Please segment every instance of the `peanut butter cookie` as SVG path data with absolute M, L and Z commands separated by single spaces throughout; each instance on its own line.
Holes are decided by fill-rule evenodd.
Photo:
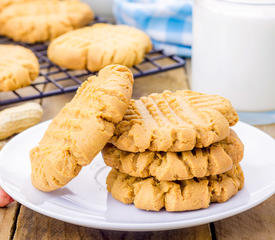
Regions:
M 4 45 L 0 45 L 0 91 L 8 91 L 13 90 L 30 85 L 31 82 L 35 80 L 38 75 L 39 71 L 39 65 L 38 61 L 36 57 L 31 50 L 20 46 L 14 45 L 8 45 L 2 44 Z
M 189 90 L 180 90 L 173 93 L 169 91 L 165 91 L 159 94 L 155 93 L 146 97 L 142 97 L 138 100 L 131 100 L 129 107 L 121 122 L 117 125 L 115 133 L 110 142 L 118 148 L 125 151 L 134 152 L 144 152 L 145 150 L 156 151 L 166 151 L 179 152 L 191 150 L 195 147 L 201 148 L 206 147 L 213 143 L 218 142 L 226 138 L 229 134 L 229 126 L 233 126 L 238 120 L 238 116 L 236 112 L 229 101 L 223 97 L 194 92 Z
M 48 56 L 51 61 L 62 67 L 73 69 L 84 69 L 86 68 L 91 71 L 97 71 L 109 64 L 121 64 L 130 67 L 141 62 L 143 59 L 145 54 L 151 50 L 152 46 L 150 39 L 145 33 L 135 28 L 124 25 L 113 25 L 100 23 L 92 26 L 72 31 L 61 36 L 54 40 L 50 45 L 48 51 Z
M 106 164 L 107 165 L 131 176 L 144 178 L 153 176 L 160 181 L 167 181 L 191 179 L 195 177 L 199 178 L 211 175 L 215 175 L 223 173 L 231 169 L 233 165 L 238 163 L 243 159 L 244 146 L 236 134 L 232 129 L 230 134 L 226 139 L 221 141 L 222 142 L 215 143 L 206 148 L 196 148 L 191 151 L 179 152 L 157 152 L 147 151 L 140 153 L 133 153 L 120 150 L 111 144 L 107 144 L 104 148 L 102 152 L 103 157 Z
M 113 134 L 115 127 L 114 125 L 121 120 L 127 108 L 132 93 L 133 77 L 131 72 L 127 67 L 119 65 L 109 65 L 100 71 L 98 76 L 93 76 L 81 85 L 75 96 L 59 113 L 52 121 L 44 135 L 38 146 L 31 150 L 30 155 L 32 171 L 31 176 L 33 185 L 37 188 L 43 191 L 52 191 L 63 186 L 78 174 L 82 167 L 90 163 L 92 160 L 104 146 Z
M 31 43 L 46 41 L 51 40 L 67 32 L 86 25 L 94 18 L 93 12 L 88 5 L 77 0 L 46 0 L 15 0 L 11 1 L 5 0 L 0 5 L 0 34 L 7 36 L 16 41 Z
M 211 176 L 203 178 L 180 181 L 158 181 L 152 177 L 144 179 L 140 178 L 132 177 L 126 174 L 121 173 L 114 169 L 112 169 L 107 178 L 107 188 L 114 198 L 126 204 L 134 203 L 135 207 L 145 210 L 159 211 L 164 208 L 168 211 L 179 211 L 194 210 L 204 208 L 208 208 L 211 202 L 225 202 L 237 193 L 243 186 L 244 182 L 244 178 L 242 170 L 240 166 L 236 164 L 231 170 L 219 175 Z

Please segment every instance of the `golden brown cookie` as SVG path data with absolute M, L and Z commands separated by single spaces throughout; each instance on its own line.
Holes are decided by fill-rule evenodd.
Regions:
M 94 17 L 93 13 L 88 5 L 77 0 L 65 0 L 67 1 L 59 0 L 27 0 L 23 1 L 18 0 L 8 1 L 6 0 L 0 4 L 0 34 L 7 36 L 16 41 L 21 41 L 31 43 L 51 40 L 71 30 L 87 25 Z
M 1 0 L 0 3 L 0 11 L 4 9 L 6 7 L 12 4 L 22 2 L 27 1 L 29 0 Z
M 103 158 L 106 164 L 107 165 L 131 176 L 144 178 L 153 176 L 160 181 L 170 181 L 191 179 L 195 177 L 199 178 L 211 175 L 215 175 L 223 173 L 231 169 L 233 165 L 239 163 L 243 157 L 244 147 L 241 141 L 233 130 L 231 130 L 230 134 L 226 139 L 221 141 L 222 142 L 215 143 L 206 148 L 196 148 L 191 151 L 179 152 L 157 152 L 147 151 L 140 153 L 133 153 L 120 150 L 111 144 L 107 144 L 102 151 Z
M 226 138 L 229 133 L 229 126 L 233 126 L 238 120 L 238 115 L 228 100 L 222 97 L 215 95 L 211 95 L 199 93 L 188 90 L 180 90 L 173 93 L 169 91 L 165 91 L 159 94 L 155 93 L 146 97 L 142 97 L 138 100 L 131 100 L 129 107 L 121 122 L 117 125 L 115 133 L 110 142 L 118 148 L 125 151 L 134 152 L 144 152 L 145 150 L 156 151 L 167 151 L 178 152 L 191 150 L 195 147 L 201 148 L 206 147 L 213 143 L 218 142 Z
M 0 3 L 0 11 L 4 9 L 6 7 L 12 4 L 21 3 L 26 2 L 24 3 L 33 1 L 35 0 L 1 0 Z
M 0 91 L 8 91 L 13 90 L 30 85 L 32 81 L 34 81 L 38 75 L 39 71 L 39 65 L 38 61 L 36 57 L 31 50 L 20 46 L 14 45 L 8 45 L 2 44 L 4 45 L 0 45 Z
M 93 76 L 81 85 L 75 96 L 59 113 L 52 121 L 44 135 L 38 146 L 31 150 L 30 155 L 32 171 L 31 175 L 33 185 L 37 188 L 43 191 L 51 191 L 62 187 L 78 174 L 82 167 L 90 163 L 92 160 L 104 146 L 113 134 L 115 128 L 114 124 L 121 120 L 128 106 L 132 93 L 133 77 L 131 72 L 127 67 L 119 65 L 109 65 L 100 71 L 98 76 Z
M 151 50 L 152 46 L 150 39 L 145 33 L 133 27 L 122 25 L 115 25 L 100 23 L 92 26 L 72 31 L 57 38 L 49 45 L 48 54 L 49 59 L 61 67 L 72 69 L 84 69 L 86 68 L 91 71 L 97 71 L 109 64 L 121 64 L 130 67 L 141 62 L 143 59 L 145 54 Z
M 107 188 L 114 198 L 126 204 L 134 203 L 135 207 L 145 210 L 159 211 L 164 208 L 168 211 L 182 211 L 200 209 L 209 207 L 210 202 L 225 202 L 237 193 L 243 186 L 244 182 L 244 178 L 242 170 L 240 166 L 236 165 L 229 171 L 223 174 L 198 179 L 196 178 L 189 180 L 171 182 L 167 181 L 158 181 L 152 177 L 144 179 L 140 178 L 132 177 L 126 174 L 121 173 L 114 169 L 112 169 L 107 178 Z

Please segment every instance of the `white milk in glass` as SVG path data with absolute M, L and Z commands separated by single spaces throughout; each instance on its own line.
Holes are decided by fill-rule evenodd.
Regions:
M 238 111 L 275 111 L 275 0 L 195 0 L 193 18 L 193 37 L 192 72 L 191 89 L 197 91 L 221 95 L 229 99 Z

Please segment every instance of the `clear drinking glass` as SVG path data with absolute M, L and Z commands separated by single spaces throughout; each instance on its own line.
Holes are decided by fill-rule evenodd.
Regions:
M 256 124 L 275 123 L 275 0 L 195 0 L 193 15 L 193 37 L 192 60 L 192 78 L 190 84 L 192 90 L 208 93 L 222 95 L 230 100 L 239 113 L 241 120 Z

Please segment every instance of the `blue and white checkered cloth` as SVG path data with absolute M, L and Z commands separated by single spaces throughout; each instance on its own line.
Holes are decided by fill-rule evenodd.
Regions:
M 117 23 L 130 25 L 139 28 L 148 34 L 152 40 L 155 48 L 159 48 L 164 49 L 167 54 L 175 54 L 180 56 L 191 57 L 192 31 L 192 10 L 193 0 L 119 0 L 114 0 L 114 5 L 113 10 Z

